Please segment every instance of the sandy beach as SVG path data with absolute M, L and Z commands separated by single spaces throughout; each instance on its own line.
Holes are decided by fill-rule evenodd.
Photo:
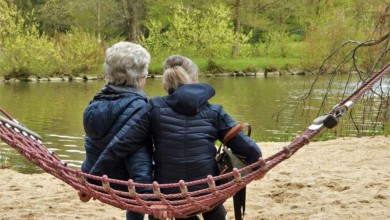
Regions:
M 390 137 L 376 136 L 374 137 L 350 138 L 343 138 L 322 142 L 314 142 L 304 147 L 293 156 L 270 171 L 263 179 L 249 184 L 247 188 L 247 203 L 245 220 L 267 220 L 276 219 L 281 220 L 294 219 L 376 219 L 381 220 L 390 219 Z M 21 174 L 8 169 L 0 169 L 0 220 L 23 219 L 125 219 L 125 211 L 94 201 L 83 203 L 79 200 L 76 191 L 71 187 L 52 176 L 47 174 Z M 261 142 L 261 147 L 265 158 L 280 150 L 286 143 L 268 143 Z M 228 200 L 225 204 L 228 210 L 228 219 L 233 220 L 232 200 Z

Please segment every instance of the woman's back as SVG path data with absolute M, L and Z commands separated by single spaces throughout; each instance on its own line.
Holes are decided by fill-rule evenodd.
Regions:
M 147 96 L 140 90 L 135 89 L 131 87 L 123 87 L 111 85 L 106 85 L 102 90 L 102 92 L 98 93 L 84 111 L 83 119 L 83 123 L 86 134 L 85 146 L 87 157 L 82 166 L 82 170 L 88 173 L 102 152 L 111 140 L 132 116 L 147 103 Z
M 189 94 L 188 90 L 195 91 L 204 91 L 213 88 L 200 84 L 188 84 L 180 87 L 168 96 L 155 98 L 150 101 L 153 106 L 151 113 L 152 123 L 152 132 L 155 148 L 154 156 L 155 164 L 155 179 L 160 183 L 168 183 L 177 182 L 181 179 L 188 181 L 200 179 L 208 175 L 217 175 L 217 170 L 215 160 L 216 149 L 214 143 L 217 138 L 217 134 L 216 121 L 218 113 L 212 110 L 206 99 L 200 95 L 194 97 L 190 100 L 185 97 Z M 181 105 L 186 105 L 185 109 L 189 111 L 180 111 Z M 203 98 L 205 102 L 198 102 Z
M 209 104 L 208 101 L 214 94 L 214 90 L 210 85 L 196 83 L 183 85 L 174 90 L 171 90 L 169 96 L 153 98 L 149 103 L 153 106 L 151 112 L 151 132 L 153 137 L 155 150 L 154 154 L 155 166 L 155 180 L 161 183 L 170 183 L 177 182 L 182 179 L 186 181 L 191 181 L 205 178 L 208 175 L 218 175 L 217 165 L 215 160 L 216 152 L 215 141 L 222 138 L 235 123 L 223 110 L 221 106 Z M 247 154 L 260 153 L 253 149 L 248 148 Z M 169 190 L 169 192 L 165 191 L 165 193 L 179 192 L 175 190 Z M 202 188 L 206 186 L 199 186 Z

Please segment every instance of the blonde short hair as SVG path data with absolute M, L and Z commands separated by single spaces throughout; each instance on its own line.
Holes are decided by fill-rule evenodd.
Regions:
M 118 85 L 122 85 L 131 86 L 135 88 L 140 88 L 140 80 L 147 77 L 148 73 L 148 69 L 150 61 L 150 55 L 146 49 L 139 45 L 134 43 L 128 42 L 119 42 L 108 48 L 105 52 L 105 59 L 104 68 L 106 76 L 107 81 L 112 84 Z
M 172 55 L 167 58 L 164 62 L 163 67 L 164 72 L 163 73 L 163 86 L 166 91 L 170 89 L 175 89 L 181 85 L 186 84 L 197 82 L 199 77 L 198 72 L 198 66 L 189 59 L 181 55 Z

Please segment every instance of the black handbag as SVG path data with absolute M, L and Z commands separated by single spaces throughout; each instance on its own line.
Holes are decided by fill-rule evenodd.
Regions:
M 245 161 L 245 157 L 233 153 L 226 145 L 230 139 L 237 135 L 240 131 L 247 127 L 248 129 L 248 137 L 251 133 L 251 126 L 247 123 L 241 123 L 243 124 L 238 124 L 229 130 L 229 132 L 225 136 L 217 152 L 217 156 L 216 158 L 220 175 L 226 173 L 233 171 L 233 168 L 241 169 L 249 164 Z M 237 192 L 233 197 L 235 220 L 243 220 L 245 210 L 246 190 L 246 186 L 244 188 Z M 218 180 L 218 184 L 223 184 L 232 180 L 234 178 L 232 177 L 226 178 L 219 181 Z M 247 171 L 240 174 L 243 176 L 245 176 L 252 171 Z

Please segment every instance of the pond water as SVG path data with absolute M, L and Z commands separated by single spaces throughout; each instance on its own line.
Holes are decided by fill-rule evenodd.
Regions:
M 270 77 L 247 77 L 237 78 L 227 77 L 201 78 L 201 82 L 212 84 L 216 91 L 216 95 L 209 102 L 222 104 L 227 112 L 238 122 L 249 122 L 252 126 L 253 137 L 258 140 L 268 139 L 285 141 L 287 136 L 297 135 L 303 131 L 319 113 L 324 94 L 330 97 L 330 103 L 324 105 L 324 111 L 327 112 L 342 99 L 340 92 L 349 95 L 356 87 L 357 79 L 351 79 L 345 76 L 333 83 L 335 87 L 330 94 L 326 94 L 329 78 L 320 79 L 318 85 L 313 91 L 313 96 L 308 103 L 297 105 L 297 100 L 309 91 L 309 85 L 314 81 L 315 77 L 295 76 L 272 76 Z M 105 81 L 76 81 L 74 82 L 38 82 L 0 83 L 0 107 L 30 129 L 41 135 L 44 143 L 49 149 L 54 150 L 59 157 L 73 167 L 79 167 L 85 157 L 84 150 L 84 131 L 82 125 L 82 117 L 84 109 L 91 99 L 104 85 Z M 41 172 L 40 170 L 26 161 L 10 147 L 0 142 L 0 162 L 11 164 L 12 168 L 25 173 Z M 148 79 L 145 91 L 150 97 L 164 95 L 161 78 Z M 380 88 L 388 88 L 390 78 L 386 78 L 387 82 Z

